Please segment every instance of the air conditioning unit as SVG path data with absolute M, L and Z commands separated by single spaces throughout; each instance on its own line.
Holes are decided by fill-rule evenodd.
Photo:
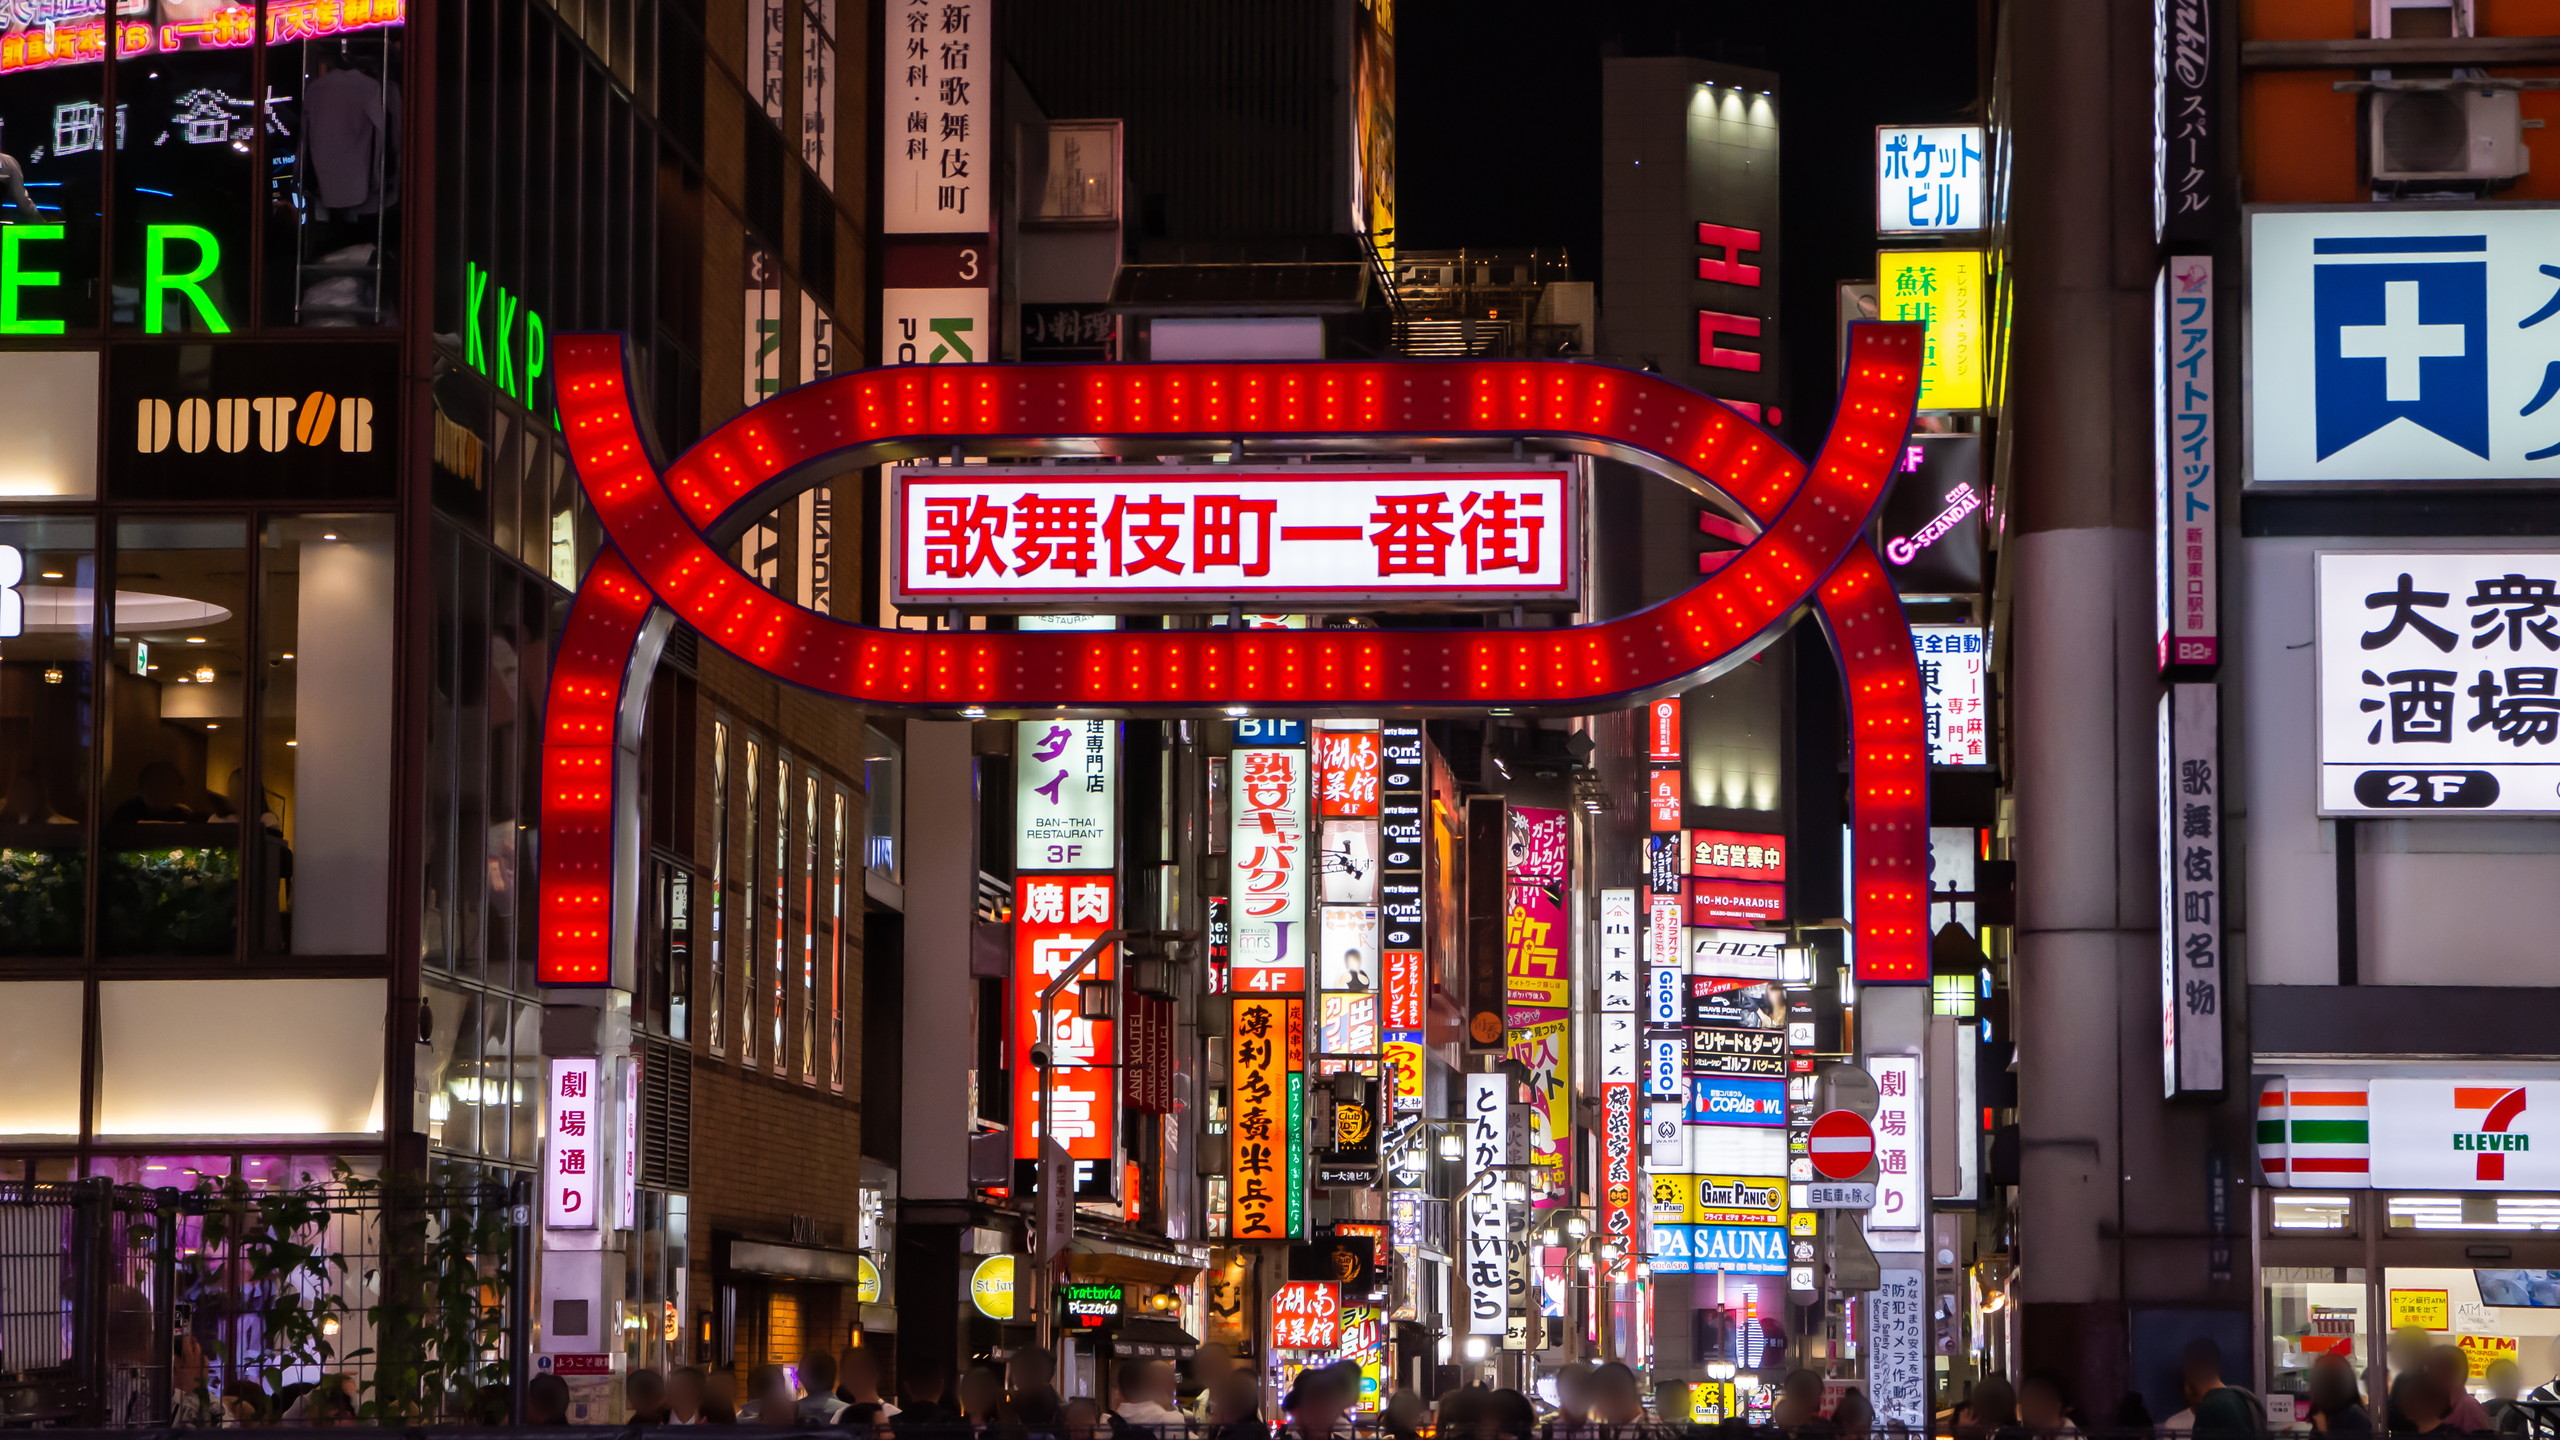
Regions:
M 2523 142 L 2518 93 L 2515 89 L 2377 89 L 2371 94 L 2369 144 L 2372 182 L 2489 181 L 2512 179 L 2526 173 L 2531 159 Z

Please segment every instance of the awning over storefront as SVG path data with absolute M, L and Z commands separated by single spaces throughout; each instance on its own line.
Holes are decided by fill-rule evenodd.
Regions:
M 1108 1333 L 1114 1355 L 1130 1358 L 1160 1358 L 1178 1360 L 1191 1357 L 1200 1342 L 1174 1322 L 1149 1317 L 1133 1317 L 1122 1321 Z
M 1206 1247 L 1176 1246 L 1140 1246 L 1094 1236 L 1079 1236 L 1068 1251 L 1068 1273 L 1078 1277 L 1125 1280 L 1162 1285 L 1184 1285 L 1197 1277 L 1206 1267 L 1208 1257 Z
M 858 1252 L 729 1237 L 720 1255 L 723 1272 L 826 1283 L 858 1284 L 861 1257 Z

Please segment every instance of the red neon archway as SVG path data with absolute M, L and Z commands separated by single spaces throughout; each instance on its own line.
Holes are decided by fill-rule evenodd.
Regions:
M 656 613 L 680 616 L 706 639 L 782 680 L 870 705 L 952 714 L 962 706 L 1123 713 L 1245 703 L 1266 711 L 1378 713 L 1504 707 L 1588 710 L 1630 703 L 1750 653 L 1810 604 L 1832 633 L 1847 683 L 1852 750 L 1852 830 L 1858 971 L 1864 981 L 1926 980 L 1925 716 L 1906 621 L 1864 533 L 1908 429 L 1918 383 L 1919 326 L 1856 325 L 1834 425 L 1814 466 L 1720 403 L 1653 375 L 1569 362 L 1426 362 L 904 367 L 861 372 L 806 386 L 744 412 L 663 469 L 640 430 L 618 337 L 570 336 L 553 346 L 561 418 L 584 487 L 611 541 L 583 583 L 554 665 L 545 730 L 540 975 L 543 984 L 605 984 L 630 905 L 616 906 L 617 739 L 635 730 Z M 1553 630 L 1190 632 L 1051 634 L 878 630 L 807 611 L 770 593 L 725 558 L 717 542 L 833 469 L 951 447 L 1032 448 L 1068 437 L 1176 441 L 1532 435 L 1599 451 L 1654 457 L 1708 478 L 1763 524 L 1754 542 L 1685 595 L 1608 622 Z

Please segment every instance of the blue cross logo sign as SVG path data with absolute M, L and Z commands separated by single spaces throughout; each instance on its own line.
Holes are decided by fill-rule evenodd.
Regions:
M 2317 455 L 2321 460 L 2401 419 L 2485 459 L 2490 455 L 2487 235 L 2325 236 L 2313 244 L 2314 405 Z

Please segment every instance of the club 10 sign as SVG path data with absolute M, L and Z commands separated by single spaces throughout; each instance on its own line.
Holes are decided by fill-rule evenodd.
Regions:
M 896 603 L 906 605 L 1057 606 L 1227 609 L 1237 602 L 1287 601 L 1294 608 L 1400 601 L 1451 605 L 1573 602 L 1577 591 L 1577 521 L 1570 471 L 1561 467 L 1281 467 L 1091 465 L 1070 467 L 902 467 L 892 471 Z

